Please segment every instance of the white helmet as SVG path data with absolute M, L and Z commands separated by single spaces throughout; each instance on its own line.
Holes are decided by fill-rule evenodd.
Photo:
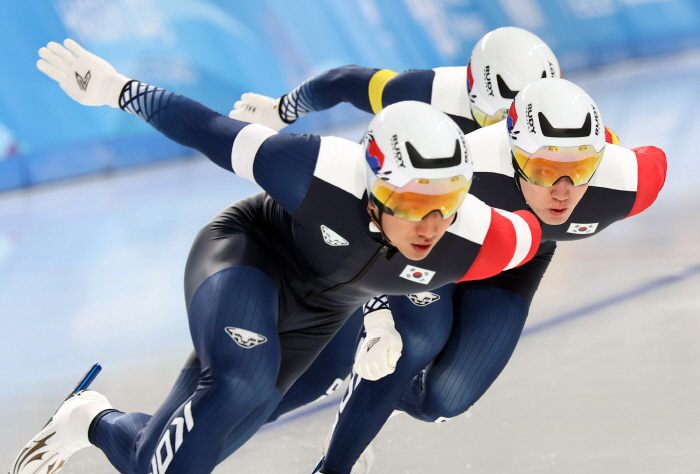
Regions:
M 467 86 L 470 99 L 472 116 L 480 126 L 487 126 L 505 119 L 512 101 L 520 90 L 533 81 L 548 77 L 562 77 L 559 64 L 553 52 L 539 37 L 528 31 L 517 27 L 503 27 L 490 32 L 480 39 L 472 51 L 467 71 Z
M 509 111 L 507 122 L 514 168 L 525 179 L 534 185 L 551 186 L 562 177 L 568 177 L 574 185 L 585 184 L 591 179 L 602 157 L 606 143 L 605 136 L 605 128 L 598 107 L 590 96 L 578 86 L 562 78 L 549 78 L 535 81 L 524 88 L 516 97 Z
M 431 212 L 439 210 L 444 219 L 454 214 L 464 199 L 470 187 L 473 173 L 473 166 L 463 133 L 450 117 L 428 104 L 412 101 L 394 103 L 383 109 L 370 123 L 363 140 L 367 165 L 367 188 L 370 201 L 381 211 L 406 220 L 419 221 Z

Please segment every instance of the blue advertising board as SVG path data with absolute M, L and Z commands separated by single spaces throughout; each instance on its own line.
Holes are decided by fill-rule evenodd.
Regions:
M 14 0 L 0 3 L 1 79 L 0 98 L 0 191 L 157 161 L 187 154 L 188 150 L 159 136 L 146 123 L 105 108 L 90 108 L 76 104 L 34 67 L 40 46 L 69 37 L 113 64 L 120 73 L 183 94 L 225 114 L 242 93 L 252 91 L 275 97 L 287 92 L 307 78 L 332 67 L 351 63 L 397 70 L 466 64 L 473 45 L 482 35 L 497 27 L 513 25 L 529 29 L 545 40 L 559 58 L 564 73 L 594 67 L 636 57 L 666 53 L 700 45 L 700 0 L 509 0 L 487 1 L 461 0 L 236 0 Z M 308 120 L 309 129 L 321 130 L 324 124 Z

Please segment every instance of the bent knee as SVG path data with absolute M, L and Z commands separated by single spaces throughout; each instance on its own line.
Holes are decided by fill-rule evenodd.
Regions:
M 454 400 L 450 400 L 440 397 L 432 397 L 427 400 L 424 406 L 424 411 L 428 418 L 435 420 L 436 423 L 446 421 L 467 412 L 468 410 L 477 400 L 472 397 L 467 396 L 460 399 Z

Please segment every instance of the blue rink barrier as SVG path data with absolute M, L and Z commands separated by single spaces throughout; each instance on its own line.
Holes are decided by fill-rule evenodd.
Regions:
M 165 144 L 145 123 L 114 111 L 79 106 L 66 97 L 54 83 L 36 70 L 37 50 L 46 43 L 70 37 L 114 65 L 123 74 L 188 96 L 225 114 L 242 93 L 252 91 L 278 97 L 311 76 L 335 66 L 353 64 L 397 70 L 466 64 L 475 42 L 488 31 L 501 26 L 519 26 L 535 32 L 550 45 L 559 58 L 564 74 L 633 58 L 664 54 L 700 45 L 700 0 L 516 0 L 457 2 L 445 0 L 240 0 L 233 2 L 218 0 L 32 0 L 0 3 L 0 39 L 4 45 L 0 73 L 0 191 L 29 186 L 163 160 L 186 153 L 181 147 Z M 331 114 L 332 121 L 304 120 L 298 131 L 323 131 L 325 123 L 343 121 L 344 113 Z M 18 150 L 20 155 L 2 158 L 3 150 Z

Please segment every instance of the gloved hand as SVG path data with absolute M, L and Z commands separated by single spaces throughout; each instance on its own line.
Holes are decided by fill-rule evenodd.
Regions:
M 101 58 L 87 51 L 74 41 L 70 39 L 65 39 L 64 46 L 51 41 L 47 46 L 40 49 L 39 54 L 42 59 L 37 61 L 37 68 L 52 79 L 59 83 L 60 87 L 73 99 L 83 105 L 95 106 L 108 105 L 115 108 L 119 108 L 119 99 L 122 89 L 129 79 L 117 72 L 112 65 Z
M 241 96 L 241 100 L 237 101 L 234 105 L 234 109 L 229 113 L 229 117 L 241 121 L 260 124 L 277 131 L 279 131 L 290 124 L 282 120 L 279 113 L 279 108 L 280 100 L 254 93 L 246 93 Z
M 354 371 L 366 380 L 375 381 L 394 372 L 397 362 L 401 355 L 402 347 L 402 338 L 395 328 L 393 318 L 389 309 L 380 309 L 365 315 L 364 322 L 366 333 L 366 339 L 358 353 L 354 365 Z

